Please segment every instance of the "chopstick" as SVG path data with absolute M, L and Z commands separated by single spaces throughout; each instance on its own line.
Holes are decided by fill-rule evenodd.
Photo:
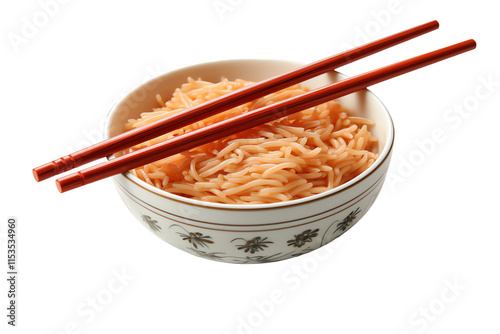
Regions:
M 90 162 L 99 159 L 141 143 L 208 117 L 293 85 L 314 77 L 401 43 L 429 32 L 438 28 L 440 24 L 435 20 L 347 51 L 324 59 L 263 81 L 251 86 L 247 87 L 187 109 L 172 116 L 126 132 L 96 144 L 47 163 L 33 169 L 33 176 L 37 181 L 41 181 Z
M 61 193 L 141 166 L 204 144 L 251 128 L 258 125 L 269 122 L 354 92 L 372 85 L 471 50 L 476 47 L 476 42 L 471 39 L 390 65 L 333 83 L 292 98 L 269 105 L 255 110 L 167 140 L 148 147 L 113 159 L 58 179 L 56 181 L 57 188 Z

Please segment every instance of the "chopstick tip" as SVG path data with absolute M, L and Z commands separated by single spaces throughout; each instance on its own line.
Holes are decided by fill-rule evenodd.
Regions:
M 49 178 L 56 175 L 57 173 L 57 169 L 52 162 L 37 167 L 32 170 L 33 175 L 36 181 L 39 182 Z
M 36 170 L 37 169 L 33 169 L 32 172 L 34 177 L 37 182 L 40 182 L 40 179 Z
M 476 49 L 477 45 L 476 41 L 473 39 L 469 39 L 462 42 L 456 44 L 457 46 L 461 46 L 462 47 L 464 51 L 468 51 Z
M 60 178 L 55 181 L 56 185 L 57 188 L 60 193 L 64 193 L 65 192 L 79 187 L 85 185 L 85 177 L 78 172 Z

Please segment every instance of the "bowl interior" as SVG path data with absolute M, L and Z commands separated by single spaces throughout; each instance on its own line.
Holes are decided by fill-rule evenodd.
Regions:
M 113 108 L 109 114 L 105 130 L 107 138 L 124 132 L 124 125 L 130 118 L 139 118 L 141 113 L 157 107 L 156 95 L 160 94 L 164 100 L 169 100 L 174 90 L 186 82 L 188 77 L 208 81 L 217 82 L 224 78 L 231 80 L 239 79 L 259 81 L 291 70 L 303 65 L 298 63 L 275 60 L 228 60 L 196 65 L 172 71 L 151 80 L 135 89 Z M 355 115 L 373 120 L 377 124 L 371 130 L 373 135 L 379 140 L 378 150 L 381 157 L 368 170 L 356 178 L 324 194 L 337 191 L 369 173 L 388 155 L 392 146 L 394 132 L 391 118 L 383 103 L 372 93 L 365 89 L 336 100 L 345 108 Z M 303 84 L 312 89 L 341 80 L 347 76 L 335 71 L 333 71 L 303 82 Z M 142 183 L 154 192 L 158 192 L 159 190 L 137 179 L 137 181 Z M 184 197 L 169 194 L 176 198 L 185 200 Z M 130 175 L 131 179 L 135 179 L 134 175 Z M 311 196 L 315 197 L 322 194 Z

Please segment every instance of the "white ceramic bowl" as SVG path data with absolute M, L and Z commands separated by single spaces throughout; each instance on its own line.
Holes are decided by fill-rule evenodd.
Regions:
M 376 124 L 371 131 L 379 140 L 379 159 L 360 176 L 332 190 L 306 198 L 277 204 L 243 205 L 233 205 L 203 202 L 167 193 L 147 184 L 128 172 L 114 177 L 116 187 L 121 197 L 133 215 L 149 230 L 163 240 L 189 253 L 209 259 L 234 263 L 261 263 L 282 260 L 301 255 L 318 248 L 330 242 L 351 228 L 370 208 L 381 189 L 390 161 L 394 136 L 393 124 L 389 113 L 377 97 L 366 89 L 339 99 L 340 103 L 357 115 L 374 120 Z M 189 77 L 198 78 L 209 81 L 220 81 L 221 77 L 258 81 L 288 71 L 302 64 L 275 60 L 228 60 L 197 65 L 169 72 L 142 85 L 133 91 L 111 110 L 106 127 L 107 137 L 123 133 L 123 125 L 131 118 L 138 118 L 141 112 L 150 110 L 158 105 L 154 96 L 159 93 L 166 98 Z M 343 79 L 343 75 L 337 72 L 331 72 L 305 82 L 310 89 Z

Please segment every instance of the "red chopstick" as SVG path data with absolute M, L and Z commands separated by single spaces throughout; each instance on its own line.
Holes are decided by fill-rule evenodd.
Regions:
M 61 193 L 141 166 L 227 136 L 286 116 L 311 107 L 354 92 L 372 85 L 471 50 L 476 47 L 476 42 L 472 39 L 415 57 L 322 87 L 292 98 L 222 121 L 134 152 L 69 175 L 56 180 L 56 185 Z
M 436 20 L 424 24 L 387 37 L 313 63 L 258 83 L 185 110 L 172 116 L 126 132 L 96 144 L 50 162 L 33 169 L 33 175 L 37 181 L 41 181 L 79 166 L 128 148 L 221 112 L 309 79 L 388 48 L 429 32 L 438 28 L 439 24 Z

